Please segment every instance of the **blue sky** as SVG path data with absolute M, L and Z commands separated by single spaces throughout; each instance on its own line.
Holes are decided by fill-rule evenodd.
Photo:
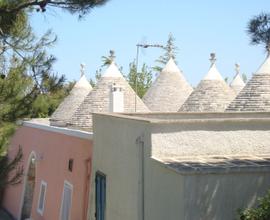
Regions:
M 246 33 L 247 22 L 252 17 L 263 11 L 269 13 L 270 5 L 270 0 L 230 0 L 222 1 L 206 0 L 202 1 L 196 0 L 183 1 L 179 0 L 156 1 L 152 0 L 138 0 L 134 1 L 120 0 L 110 0 L 105 6 L 96 8 L 82 20 L 78 20 L 77 16 L 54 9 L 47 9 L 46 13 L 35 13 L 30 19 L 37 34 L 45 33 L 47 29 L 51 29 L 58 37 L 57 44 L 49 51 L 58 58 L 53 70 L 61 74 L 65 74 L 67 80 L 77 80 L 80 75 L 80 63 L 85 62 L 87 77 L 93 77 L 95 72 L 101 65 L 101 56 L 108 55 L 109 49 L 114 49 L 116 53 L 116 61 L 118 65 L 123 67 L 123 72 L 128 72 L 128 64 L 136 57 L 136 43 L 154 43 L 165 44 L 170 31 L 176 39 L 176 45 L 179 49 L 177 56 L 178 65 L 189 82 L 194 86 L 199 82 L 209 69 L 209 54 L 214 51 L 217 56 L 217 67 L 223 76 L 232 78 L 235 72 L 234 67 L 235 62 L 240 63 L 241 71 L 247 74 L 249 78 L 264 60 L 265 55 L 263 46 L 253 46 L 249 44 L 249 39 Z M 150 66 L 155 66 L 155 60 L 164 52 L 156 48 L 150 48 L 140 52 L 139 59 L 140 66 L 143 62 Z

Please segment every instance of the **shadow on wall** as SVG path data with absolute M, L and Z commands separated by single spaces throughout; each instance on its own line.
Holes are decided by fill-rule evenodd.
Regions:
M 0 208 L 0 219 L 3 220 L 15 220 L 14 216 L 13 218 L 12 215 L 5 210 Z
M 185 178 L 184 190 L 185 208 L 184 206 L 185 214 L 184 219 L 203 219 L 221 220 L 236 219 L 238 214 L 238 210 L 257 205 L 257 199 L 265 195 L 265 194 L 270 187 L 270 174 L 265 172 L 261 172 L 233 172 L 211 173 L 200 173 L 192 175 L 186 175 Z
M 27 219 L 29 219 L 31 215 L 32 205 L 34 196 L 36 177 L 36 158 L 33 153 L 32 155 L 31 153 L 29 164 L 25 181 L 25 187 L 24 191 L 23 204 L 21 214 L 21 218 L 22 220 Z

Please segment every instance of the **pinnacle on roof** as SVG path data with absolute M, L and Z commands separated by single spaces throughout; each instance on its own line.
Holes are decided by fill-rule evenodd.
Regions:
M 210 62 L 211 60 L 211 65 L 209 71 L 203 79 L 199 84 L 193 91 L 179 110 L 183 112 L 223 112 L 227 106 L 232 100 L 235 96 L 235 94 L 229 86 L 225 82 L 217 69 L 215 64 L 216 58 L 214 53 L 212 52 Z
M 227 111 L 270 111 L 270 59 L 269 52 L 264 62 L 257 71 L 248 82 L 246 85 L 240 92 L 237 96 L 230 104 L 226 110 Z
M 69 95 L 63 100 L 55 111 L 52 115 L 50 120 L 51 124 L 51 125 L 60 126 L 64 126 L 70 121 L 72 116 L 76 110 L 90 91 L 92 90 L 92 88 L 85 75 L 84 70 L 84 64 L 81 64 L 81 75 L 80 79 L 76 82 Z
M 240 66 L 237 62 L 235 65 L 236 74 L 233 80 L 230 85 L 230 86 L 235 92 L 237 94 L 240 92 L 245 85 L 245 84 L 241 76 L 240 71 Z
M 105 58 L 106 60 L 105 62 L 109 64 L 109 66 L 106 70 L 105 73 L 100 77 L 123 77 L 123 76 L 119 70 L 115 62 L 115 56 L 116 58 L 114 50 L 110 50 L 109 53 L 111 54 L 107 57 L 109 58 Z
M 111 97 L 112 87 L 116 85 L 121 88 L 121 92 L 123 92 L 123 97 L 121 105 L 123 105 L 124 112 L 135 112 L 135 104 L 136 106 L 136 112 L 149 112 L 149 110 L 138 96 L 136 96 L 136 102 L 135 97 L 136 94 L 122 75 L 113 61 L 99 80 L 96 85 L 94 89 L 89 93 L 79 107 L 75 112 L 70 120 L 69 127 L 86 130 L 92 130 L 93 123 L 92 122 L 92 113 L 103 112 L 110 112 Z
M 192 91 L 192 87 L 188 83 L 182 73 L 177 66 L 171 57 L 153 84 L 148 90 L 144 96 L 143 99 L 144 102 L 151 111 L 162 112 L 177 112 L 180 107 L 188 97 Z
M 101 77 L 122 77 L 123 79 L 123 76 L 116 65 L 114 61 L 113 60 L 105 72 Z
M 81 76 L 80 79 L 76 82 L 72 90 L 71 89 L 71 93 L 74 89 L 75 88 L 87 89 L 91 90 L 92 88 L 92 87 L 86 77 L 85 72 L 85 65 L 86 64 L 82 63 L 80 65 L 81 69 L 80 67 Z
M 216 57 L 215 53 L 211 53 L 210 55 L 210 59 L 211 65 L 209 70 L 207 74 L 205 75 L 204 80 L 222 80 L 223 82 L 223 79 L 221 75 L 217 69 L 216 66 L 215 61 L 216 63 Z
M 175 62 L 172 57 L 171 57 L 163 69 L 162 72 L 172 72 L 181 73 Z

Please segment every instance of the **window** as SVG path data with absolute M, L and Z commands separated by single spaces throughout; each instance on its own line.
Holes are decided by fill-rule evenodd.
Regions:
M 68 165 L 68 169 L 71 173 L 73 169 L 73 162 L 74 160 L 73 159 L 69 159 Z
M 64 184 L 64 186 L 62 198 L 61 215 L 61 220 L 69 220 L 70 218 L 70 213 L 72 200 L 72 196 L 73 186 L 67 181 L 65 181 Z
M 97 172 L 96 175 L 96 180 L 95 178 L 96 184 L 96 204 L 96 219 L 99 220 L 105 220 L 105 216 L 106 198 L 106 176 L 103 174 L 99 172 Z
M 45 205 L 46 191 L 47 187 L 47 183 L 42 180 L 41 182 L 40 189 L 38 204 L 38 207 L 37 212 L 41 215 L 43 215 Z

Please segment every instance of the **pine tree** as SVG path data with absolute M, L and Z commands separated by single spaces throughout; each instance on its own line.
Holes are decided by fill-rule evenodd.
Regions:
M 55 58 L 46 54 L 46 49 L 54 43 L 56 39 L 50 31 L 45 34 L 39 39 L 34 35 L 28 21 L 26 13 L 22 13 L 22 15 L 18 17 L 12 23 L 4 22 L 0 15 L 0 23 L 1 27 L 0 34 L 0 97 L 0 186 L 0 195 L 5 185 L 18 183 L 22 174 L 22 170 L 20 164 L 22 157 L 22 153 L 20 149 L 14 158 L 9 158 L 7 152 L 8 140 L 16 128 L 16 121 L 26 117 L 46 117 L 50 115 L 68 92 L 64 83 L 65 79 L 63 75 L 59 77 L 53 73 L 52 66 L 55 60 Z
M 164 66 L 168 62 L 170 58 L 174 58 L 172 59 L 176 60 L 176 54 L 178 49 L 175 45 L 175 39 L 172 34 L 171 32 L 168 37 L 167 43 L 164 49 L 165 51 L 166 52 L 162 55 L 155 61 L 158 65 L 154 67 L 153 66 L 153 70 L 159 73 L 160 72 L 161 72 Z
M 137 74 L 136 69 L 136 65 L 134 60 L 133 62 L 129 64 L 129 72 L 126 76 L 126 80 L 127 80 L 134 91 L 137 91 L 137 95 L 141 98 L 143 97 L 146 92 L 150 87 L 152 83 L 152 73 L 149 69 L 146 64 L 143 64 L 141 69 Z M 137 84 L 137 86 L 135 85 Z M 137 80 L 137 83 L 136 82 Z
M 244 72 L 242 75 L 243 82 L 246 83 L 247 83 L 247 76 Z
M 270 14 L 268 13 L 262 13 L 257 16 L 253 17 L 249 22 L 248 25 L 247 32 L 250 37 L 250 43 L 254 45 L 256 45 L 263 44 L 268 52 L 270 49 Z
M 93 88 L 95 87 L 99 79 L 101 78 L 102 68 L 98 68 L 100 69 L 96 70 L 94 79 L 92 78 L 90 79 L 90 83 Z
M 91 11 L 93 8 L 104 5 L 109 0 L 11 0 L 1 0 L 0 3 L 0 18 L 3 18 L 5 21 L 4 23 L 7 24 L 7 21 L 12 25 L 13 22 L 20 13 L 25 11 L 32 12 L 34 11 L 39 12 L 46 12 L 46 9 L 51 7 L 54 8 L 59 8 L 69 12 L 73 14 L 77 13 L 78 14 L 80 18 Z M 4 19 L 7 18 L 8 20 Z

